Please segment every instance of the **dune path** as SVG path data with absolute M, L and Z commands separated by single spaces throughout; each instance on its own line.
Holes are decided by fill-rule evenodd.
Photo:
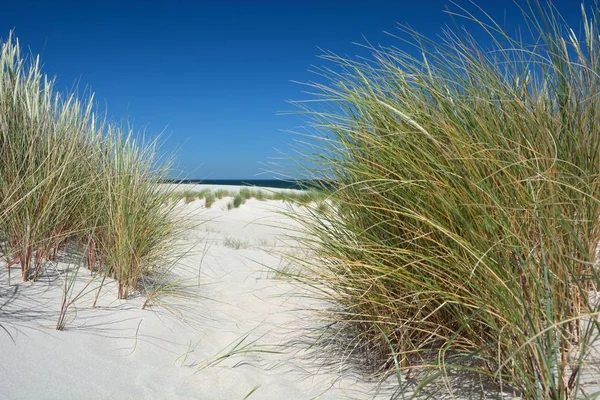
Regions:
M 309 301 L 298 294 L 298 287 L 278 278 L 274 271 L 287 266 L 281 254 L 293 245 L 287 237 L 293 227 L 293 220 L 279 212 L 291 206 L 279 201 L 261 201 L 250 199 L 238 209 L 227 210 L 228 198 L 223 198 L 205 210 L 202 199 L 180 207 L 198 225 L 184 239 L 196 246 L 173 267 L 173 277 L 181 288 L 171 293 L 167 290 L 153 299 L 150 307 L 142 308 L 146 298 L 134 295 L 126 301 L 117 300 L 117 286 L 107 279 L 100 291 L 96 308 L 91 308 L 101 281 L 84 268 L 76 269 L 82 256 L 61 254 L 57 263 L 50 263 L 41 279 L 33 284 L 20 282 L 18 268 L 0 268 L 0 355 L 0 398 L 19 399 L 113 398 L 118 399 L 321 399 L 373 398 L 373 386 L 349 376 L 345 377 L 331 369 L 325 371 L 312 361 L 306 346 L 292 344 L 303 340 L 302 330 L 310 325 Z M 63 331 L 55 330 L 59 317 L 66 282 L 75 275 L 75 284 L 68 297 L 72 302 L 66 312 Z

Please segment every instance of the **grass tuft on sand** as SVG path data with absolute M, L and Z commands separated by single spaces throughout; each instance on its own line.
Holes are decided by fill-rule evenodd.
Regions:
M 210 208 L 216 199 L 221 199 L 225 197 L 232 197 L 231 202 L 227 206 L 227 210 L 238 208 L 248 200 L 253 198 L 260 201 L 273 200 L 277 200 L 300 205 L 307 206 L 318 203 L 321 210 L 324 210 L 326 206 L 324 202 L 326 195 L 323 191 L 312 188 L 308 190 L 296 191 L 276 191 L 270 192 L 265 190 L 245 188 L 241 188 L 237 193 L 220 189 L 213 192 L 209 189 L 204 189 L 200 191 L 194 191 L 190 190 L 182 191 L 171 190 L 170 198 L 176 201 L 183 199 L 185 204 L 189 204 L 198 199 L 205 199 L 205 207 Z
M 142 143 L 133 132 L 102 120 L 93 111 L 93 95 L 84 100 L 55 91 L 53 81 L 41 72 L 39 58 L 22 55 L 19 42 L 11 36 L 1 44 L 0 57 L 0 200 L 0 252 L 8 265 L 20 265 L 22 281 L 37 280 L 43 272 L 46 262 L 55 259 L 57 253 L 70 243 L 83 252 L 89 269 L 117 280 L 119 284 L 119 298 L 126 298 L 129 291 L 139 289 L 139 282 L 143 276 L 161 273 L 177 256 L 175 241 L 183 225 L 173 212 L 174 203 L 168 201 L 170 193 L 160 190 L 157 183 L 166 177 L 167 165 L 159 166 L 155 157 L 156 142 Z
M 468 371 L 528 399 L 566 399 L 583 395 L 579 381 L 587 369 L 599 328 L 595 291 L 598 287 L 597 250 L 600 238 L 600 62 L 599 6 L 583 16 L 583 34 L 570 30 L 551 6 L 533 4 L 523 12 L 534 37 L 529 45 L 505 32 L 492 20 L 478 20 L 462 8 L 464 19 L 490 35 L 482 45 L 464 29 L 458 32 L 447 30 L 441 40 L 428 38 L 408 28 L 402 28 L 402 39 L 415 46 L 415 53 L 367 45 L 371 58 L 347 59 L 328 52 L 322 56 L 330 65 L 319 70 L 327 84 L 310 83 L 319 101 L 296 104 L 312 117 L 316 143 L 307 150 L 314 155 L 310 176 L 329 176 L 325 190 L 332 206 L 327 212 L 296 214 L 309 233 L 303 243 L 317 259 L 303 258 L 306 280 L 334 305 L 327 337 L 341 342 L 340 348 L 356 354 L 374 371 L 395 373 L 401 386 L 407 383 L 405 376 L 418 377 L 414 392 L 457 371 Z

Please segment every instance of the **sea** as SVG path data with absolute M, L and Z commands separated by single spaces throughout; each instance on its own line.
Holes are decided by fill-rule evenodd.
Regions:
M 197 179 L 185 179 L 177 180 L 174 179 L 170 180 L 166 180 L 165 183 L 203 184 L 212 185 L 224 185 L 247 186 L 253 186 L 283 189 L 295 189 L 302 190 L 310 188 L 318 188 L 324 183 L 317 180 L 291 180 L 269 179 L 246 179 L 242 180 L 228 179 L 207 179 L 203 180 Z

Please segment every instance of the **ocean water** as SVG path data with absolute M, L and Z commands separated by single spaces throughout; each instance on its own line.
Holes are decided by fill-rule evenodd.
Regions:
M 306 189 L 312 187 L 318 187 L 321 181 L 313 180 L 303 180 L 291 181 L 270 179 L 272 180 L 258 179 L 234 180 L 231 179 L 217 180 L 206 179 L 208 180 L 184 179 L 182 180 L 169 180 L 165 182 L 168 183 L 204 184 L 217 185 L 253 186 L 284 189 Z

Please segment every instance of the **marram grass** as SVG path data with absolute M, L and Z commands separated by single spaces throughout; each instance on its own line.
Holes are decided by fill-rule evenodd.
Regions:
M 154 160 L 155 144 L 139 144 L 131 132 L 101 120 L 93 113 L 93 98 L 82 101 L 73 96 L 66 96 L 53 90 L 53 81 L 41 72 L 38 58 L 22 56 L 18 42 L 11 37 L 1 45 L 0 64 L 0 249 L 8 265 L 20 265 L 22 280 L 36 280 L 43 271 L 46 262 L 55 258 L 57 253 L 68 242 L 76 243 L 85 252 L 89 268 L 119 281 L 119 297 L 124 298 L 130 289 L 137 289 L 142 276 L 159 272 L 170 265 L 177 252 L 174 243 L 182 226 L 168 201 L 169 193 L 159 189 L 157 182 L 165 177 L 166 167 L 157 167 Z
M 393 48 L 367 46 L 372 58 L 347 59 L 328 52 L 322 57 L 332 65 L 319 71 L 327 84 L 311 83 L 317 102 L 297 103 L 311 118 L 315 131 L 311 175 L 330 177 L 326 188 L 332 208 L 324 213 L 301 213 L 298 218 L 308 232 L 303 244 L 316 255 L 313 259 L 304 258 L 304 278 L 334 305 L 328 337 L 341 338 L 345 350 L 361 351 L 375 371 L 395 371 L 401 385 L 404 377 L 421 370 L 421 380 L 411 390 L 419 392 L 436 373 L 443 377 L 455 370 L 467 370 L 528 399 L 566 399 L 590 394 L 579 383 L 595 353 L 592 346 L 599 332 L 598 309 L 592 295 L 598 287 L 597 250 L 600 237 L 600 38 L 598 6 L 583 16 L 583 32 L 578 35 L 566 27 L 552 6 L 533 3 L 524 13 L 533 38 L 530 46 L 508 34 L 491 20 L 480 21 L 463 10 L 471 25 L 489 34 L 481 45 L 469 33 L 447 31 L 441 39 L 431 40 L 410 29 L 402 29 L 418 56 Z
M 215 201 L 224 197 L 233 197 L 232 201 L 228 205 L 229 209 L 237 208 L 244 204 L 246 200 L 253 198 L 260 201 L 273 200 L 278 200 L 305 206 L 315 203 L 319 203 L 321 209 L 325 209 L 326 205 L 322 202 L 326 197 L 325 193 L 314 188 L 308 190 L 290 191 L 271 191 L 256 189 L 242 188 L 236 193 L 221 189 L 214 191 L 207 189 L 196 191 L 189 190 L 185 191 L 181 191 L 171 190 L 170 198 L 178 201 L 183 199 L 185 204 L 189 204 L 197 199 L 205 198 L 205 207 L 210 208 Z

